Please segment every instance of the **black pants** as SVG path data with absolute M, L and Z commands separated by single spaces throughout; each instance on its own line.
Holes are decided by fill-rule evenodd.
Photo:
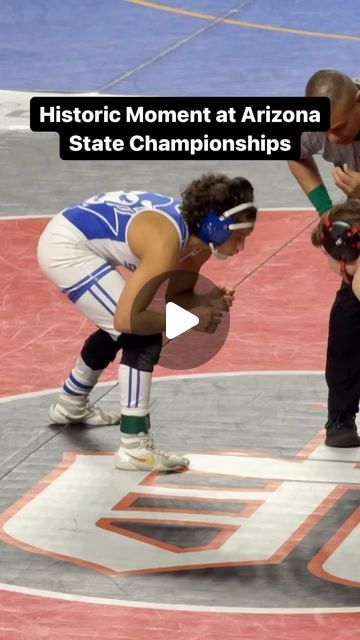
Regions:
M 330 313 L 326 369 L 326 380 L 328 387 L 328 411 L 330 416 L 345 412 L 353 414 L 357 413 L 359 409 L 360 387 L 360 302 L 354 294 L 350 285 L 343 282 L 337 294 Z

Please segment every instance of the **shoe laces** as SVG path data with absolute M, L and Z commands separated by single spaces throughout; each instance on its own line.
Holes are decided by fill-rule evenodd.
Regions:
M 100 417 L 104 420 L 108 419 L 105 413 L 100 407 L 96 407 L 87 400 L 84 406 L 84 411 L 86 412 L 84 416 L 84 418 L 88 417 L 89 416 L 100 415 Z
M 143 440 L 144 446 L 145 448 L 149 449 L 155 454 L 163 456 L 167 456 L 170 454 L 167 452 L 157 448 L 155 445 L 153 437 L 148 433 L 143 436 Z
M 355 415 L 347 412 L 343 412 L 345 413 L 340 413 L 330 418 L 327 423 L 326 428 L 330 427 L 334 427 L 339 429 L 345 426 L 346 427 L 352 428 L 356 427 L 355 419 Z

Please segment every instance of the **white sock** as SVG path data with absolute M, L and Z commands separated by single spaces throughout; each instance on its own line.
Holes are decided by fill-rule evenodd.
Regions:
M 144 416 L 149 414 L 152 373 L 146 372 L 131 368 L 124 364 L 120 364 L 118 372 L 120 386 L 121 404 L 121 414 L 131 416 Z
M 70 373 L 63 385 L 63 394 L 74 399 L 80 396 L 84 396 L 89 394 L 97 382 L 102 370 L 94 370 L 87 366 L 80 355 L 75 366 Z

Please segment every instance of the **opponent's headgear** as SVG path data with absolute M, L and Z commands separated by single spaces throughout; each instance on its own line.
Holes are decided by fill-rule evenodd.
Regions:
M 256 214 L 257 210 L 253 202 L 248 202 L 236 206 L 223 212 L 220 216 L 213 210 L 208 211 L 207 213 L 198 225 L 200 239 L 204 242 L 216 246 L 221 244 L 227 240 L 230 236 L 232 231 L 239 229 L 244 229 L 254 227 L 254 221 L 239 222 L 235 223 L 232 217 L 236 214 L 246 210 L 251 210 Z
M 349 263 L 354 262 L 360 255 L 360 226 L 353 226 L 343 220 L 330 221 L 330 212 L 325 215 L 323 220 L 322 233 L 322 245 L 327 253 L 333 258 L 338 261 Z

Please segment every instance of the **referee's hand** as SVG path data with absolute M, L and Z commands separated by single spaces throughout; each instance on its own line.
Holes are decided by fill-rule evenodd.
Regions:
M 344 193 L 350 197 L 355 198 L 360 198 L 360 172 L 354 171 L 349 168 L 347 164 L 344 164 L 342 167 L 338 166 L 333 168 L 333 176 L 335 183 Z

